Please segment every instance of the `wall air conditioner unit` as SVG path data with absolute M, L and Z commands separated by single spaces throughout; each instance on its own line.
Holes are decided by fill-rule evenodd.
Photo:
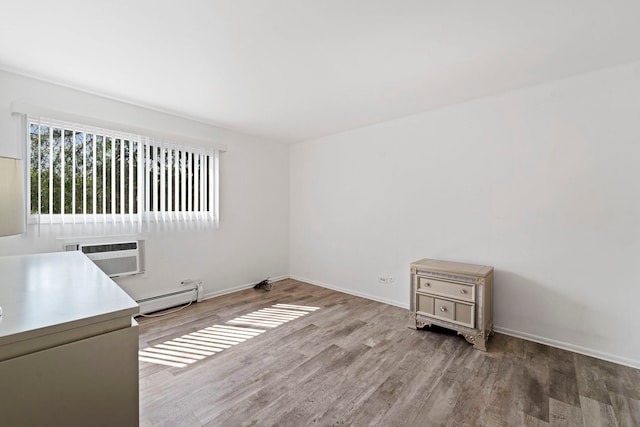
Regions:
M 78 249 L 82 252 L 110 277 L 117 277 L 137 274 L 141 272 L 139 241 L 130 241 L 128 242 L 91 243 L 83 244 L 78 244 Z

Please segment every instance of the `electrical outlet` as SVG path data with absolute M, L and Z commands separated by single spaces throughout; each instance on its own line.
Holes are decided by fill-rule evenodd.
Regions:
M 379 284 L 387 284 L 388 282 L 388 281 L 387 277 L 383 276 L 379 276 L 378 281 Z

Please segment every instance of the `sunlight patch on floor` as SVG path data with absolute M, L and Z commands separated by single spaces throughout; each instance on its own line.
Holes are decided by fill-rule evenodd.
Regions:
M 258 328 L 274 328 L 318 310 L 319 307 L 285 304 L 276 304 L 270 307 L 258 310 L 225 322 L 232 325 L 214 325 L 164 342 L 139 351 L 139 361 L 173 367 L 183 368 L 248 340 L 267 331 Z
M 315 307 L 286 304 L 276 304 L 269 308 L 264 308 L 231 320 L 227 323 L 239 325 L 243 325 L 274 328 L 290 321 L 296 319 L 319 309 L 319 307 Z

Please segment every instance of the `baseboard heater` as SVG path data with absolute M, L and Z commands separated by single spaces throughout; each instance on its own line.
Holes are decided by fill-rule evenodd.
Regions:
M 197 284 L 199 285 L 190 288 L 177 290 L 177 291 L 142 299 L 136 301 L 140 307 L 140 314 L 146 314 L 163 310 L 183 305 L 202 300 L 203 294 L 202 284 Z

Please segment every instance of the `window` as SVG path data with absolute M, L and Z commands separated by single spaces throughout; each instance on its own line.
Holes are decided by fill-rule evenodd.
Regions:
M 31 220 L 42 223 L 115 222 L 205 220 L 217 221 L 217 191 L 218 151 L 184 146 L 148 137 L 47 119 L 28 118 L 28 156 L 30 163 L 28 179 L 28 207 Z

